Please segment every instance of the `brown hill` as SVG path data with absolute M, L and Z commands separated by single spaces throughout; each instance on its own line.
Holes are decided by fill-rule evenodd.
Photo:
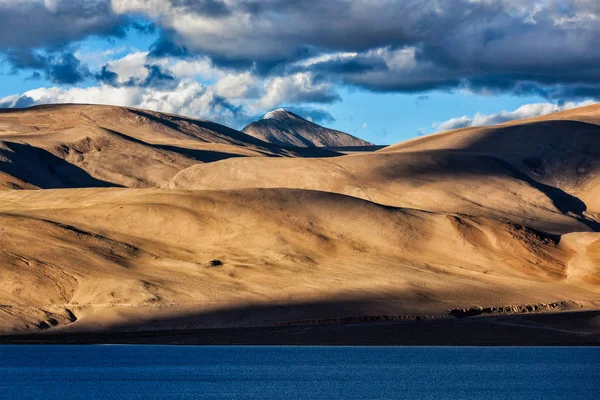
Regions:
M 212 122 L 132 108 L 91 105 L 51 105 L 19 109 L 0 109 L 0 170 L 5 178 L 0 177 L 0 187 L 15 188 L 39 187 L 46 188 L 124 186 L 129 187 L 154 187 L 163 185 L 180 170 L 194 164 L 212 162 L 232 157 L 260 156 L 300 156 L 298 151 L 286 150 L 256 139 L 243 133 Z M 321 150 L 321 156 L 330 155 L 327 151 Z M 312 156 L 303 150 L 302 155 Z
M 373 146 L 368 142 L 343 132 L 323 127 L 284 109 L 277 109 L 266 114 L 263 118 L 248 125 L 243 130 L 246 134 L 267 142 L 282 146 L 291 147 L 327 147 L 331 148 L 340 147 L 352 147 Z
M 452 151 L 462 154 L 484 154 L 504 159 L 534 180 L 566 192 L 581 199 L 589 212 L 598 213 L 600 208 L 597 198 L 600 168 L 600 104 L 565 111 L 541 117 L 494 126 L 459 129 L 415 139 L 384 148 L 379 152 L 384 153 L 439 151 Z
M 491 304 L 544 303 L 561 300 L 585 302 L 598 299 L 598 269 L 580 271 L 568 263 L 574 259 L 572 248 L 559 243 L 559 237 L 493 219 L 443 214 L 388 207 L 342 195 L 302 190 L 183 191 L 148 189 L 81 189 L 73 190 L 17 191 L 0 193 L 2 251 L 0 255 L 3 277 L 0 286 L 0 322 L 5 331 L 60 325 L 97 330 L 142 326 L 165 327 L 160 320 L 177 316 L 177 327 L 258 325 L 303 319 L 377 315 L 445 315 L 449 308 Z M 289 306 L 272 315 L 242 315 L 237 320 L 220 319 L 218 313 L 205 317 L 208 312 L 254 305 L 300 303 L 319 300 L 333 305 L 309 312 Z M 334 301 L 369 299 L 361 309 L 336 308 Z M 593 234 L 580 245 L 584 250 L 593 247 L 600 236 Z
M 489 312 L 557 310 L 561 307 L 598 307 L 600 299 L 600 252 L 597 153 L 599 139 L 594 110 L 583 110 L 586 121 L 547 117 L 543 120 L 448 132 L 407 142 L 378 152 L 330 158 L 300 158 L 297 150 L 280 148 L 236 132 L 181 117 L 113 107 L 69 106 L 59 115 L 50 113 L 53 107 L 1 113 L 0 172 L 7 188 L 106 186 L 169 186 L 161 188 L 87 188 L 52 190 L 3 190 L 0 198 L 0 331 L 121 330 L 194 328 L 268 325 L 297 321 L 367 320 L 380 316 L 397 319 L 450 318 L 489 306 Z M 219 161 L 194 158 L 180 149 L 205 151 L 218 148 L 230 155 Z

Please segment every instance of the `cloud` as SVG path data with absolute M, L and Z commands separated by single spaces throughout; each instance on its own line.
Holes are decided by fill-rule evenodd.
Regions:
M 155 58 L 147 52 L 136 52 L 106 63 L 95 76 L 100 83 L 117 87 L 130 86 L 174 88 L 180 80 L 200 78 L 212 82 L 210 86 L 216 96 L 238 103 L 243 102 L 251 112 L 260 112 L 281 106 L 309 103 L 330 103 L 341 99 L 331 83 L 320 80 L 308 72 L 264 78 L 250 71 L 238 72 L 218 67 L 205 58 L 180 60 L 169 57 Z
M 146 71 L 140 76 L 131 76 L 126 80 L 122 80 L 118 74 L 111 70 L 109 65 L 104 65 L 99 73 L 95 74 L 95 78 L 101 83 L 117 87 L 122 86 L 131 86 L 148 87 L 172 89 L 177 86 L 177 81 L 170 71 L 158 65 L 154 65 L 144 64 L 143 67 Z
M 266 80 L 265 85 L 265 93 L 257 104 L 260 108 L 271 109 L 283 103 L 291 104 L 306 103 L 331 103 L 340 100 L 340 96 L 334 91 L 334 87 L 330 83 L 317 80 L 311 73 L 305 72 L 291 75 L 273 77 Z
M 137 86 L 126 86 L 116 87 L 108 85 L 101 85 L 82 88 L 75 87 L 67 89 L 59 87 L 41 88 L 28 91 L 20 95 L 13 95 L 0 99 L 0 107 L 11 107 L 28 106 L 36 104 L 65 103 L 84 103 L 131 106 L 213 120 L 224 124 L 236 126 L 247 122 L 249 118 L 242 107 L 235 106 L 221 97 L 217 96 L 211 88 L 191 80 L 185 80 L 178 83 L 174 90 Z
M 63 46 L 91 35 L 110 37 L 123 37 L 126 29 L 130 22 L 130 18 L 126 15 L 118 14 L 113 11 L 111 0 L 84 0 L 80 1 L 64 0 L 0 0 L 0 51 L 8 49 L 28 49 L 58 47 Z
M 260 83 L 258 78 L 248 71 L 240 74 L 229 74 L 224 76 L 214 84 L 215 93 L 225 98 L 232 99 L 239 99 L 258 98 L 260 95 Z
M 132 78 L 128 81 L 127 85 L 139 86 L 146 87 L 159 87 L 167 89 L 172 89 L 177 86 L 177 82 L 175 78 L 171 74 L 171 72 L 167 70 L 163 70 L 159 65 L 153 65 L 145 64 L 144 67 L 148 71 L 147 75 L 143 80 L 139 79 Z
M 99 73 L 96 74 L 95 77 L 99 82 L 113 86 L 119 86 L 119 75 L 116 73 L 110 70 L 110 67 L 108 65 L 104 65 Z
M 31 79 L 45 79 L 56 85 L 92 84 L 87 94 L 101 100 L 108 96 L 134 96 L 139 107 L 147 96 L 162 93 L 151 104 L 159 105 L 167 90 L 178 90 L 194 81 L 201 85 L 207 109 L 223 110 L 220 115 L 251 115 L 282 106 L 305 107 L 312 110 L 340 100 L 340 88 L 346 86 L 378 92 L 422 93 L 433 90 L 453 92 L 462 91 L 484 96 L 506 93 L 514 95 L 539 96 L 554 104 L 600 98 L 600 45 L 600 5 L 597 0 L 535 0 L 524 2 L 509 0 L 303 0 L 0 0 L 0 56 L 11 69 L 29 71 Z M 79 48 L 85 38 L 123 39 L 129 29 L 154 36 L 157 40 L 143 52 L 115 45 L 113 53 Z M 456 127 L 477 124 L 485 116 L 464 116 L 440 124 Z M 174 104 L 176 97 L 169 97 L 165 104 Z M 513 118 L 507 114 L 495 118 Z
M 22 70 L 33 70 L 34 74 L 31 76 L 37 79 L 42 78 L 38 71 L 43 73 L 46 79 L 52 82 L 62 84 L 76 84 L 86 79 L 90 74 L 88 68 L 73 54 L 68 52 L 56 53 L 44 53 L 32 51 L 20 51 L 8 51 L 5 56 L 7 61 L 12 66 L 13 71 Z
M 441 123 L 437 123 L 433 124 L 433 127 L 440 131 L 452 130 L 472 126 L 473 119 L 466 115 L 464 116 L 452 118 L 448 120 Z
M 475 126 L 485 126 L 499 124 L 514 120 L 530 118 L 569 109 L 593 104 L 594 101 L 589 100 L 582 102 L 570 102 L 562 104 L 544 103 L 538 103 L 526 104 L 512 111 L 503 111 L 496 113 L 487 115 L 478 113 L 472 117 L 464 116 L 453 118 L 443 122 L 433 124 L 433 127 L 439 131 L 443 131 L 468 127 Z
M 303 118 L 318 124 L 322 124 L 331 123 L 335 122 L 335 118 L 326 110 L 317 108 L 305 107 L 291 106 L 287 106 L 284 108 Z
M 192 57 L 199 55 L 209 57 L 215 64 L 270 75 L 290 75 L 307 72 L 333 83 L 351 85 L 375 91 L 418 92 L 435 89 L 466 90 L 483 95 L 496 93 L 537 94 L 552 100 L 579 99 L 600 96 L 600 47 L 596 45 L 600 32 L 600 8 L 596 0 L 537 0 L 526 2 L 507 0 L 386 0 L 358 1 L 340 0 L 291 2 L 287 0 L 220 0 L 195 2 L 182 0 L 113 0 L 113 8 L 117 13 L 142 13 L 162 27 L 162 36 L 153 49 L 153 53 Z

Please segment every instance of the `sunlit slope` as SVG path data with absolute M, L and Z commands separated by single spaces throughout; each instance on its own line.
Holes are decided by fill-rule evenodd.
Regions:
M 284 188 L 318 190 L 348 195 L 386 205 L 446 213 L 456 213 L 505 219 L 552 232 L 562 232 L 588 230 L 593 223 L 583 218 L 584 207 L 580 200 L 550 186 L 541 184 L 500 158 L 484 155 L 457 153 L 445 151 L 410 153 L 380 153 L 348 156 L 326 159 L 293 159 L 279 160 L 263 158 L 231 159 L 211 164 L 197 165 L 182 171 L 171 180 L 171 187 L 183 189 L 208 189 L 213 190 L 251 188 Z
M 0 274 L 0 325 L 4 331 L 38 328 L 44 324 L 99 329 L 112 325 L 180 315 L 196 315 L 185 323 L 198 326 L 260 324 L 275 322 L 250 315 L 236 321 L 204 321 L 201 316 L 204 311 L 258 304 L 274 304 L 291 302 L 378 299 L 378 308 L 356 312 L 445 315 L 450 308 L 478 304 L 515 304 L 563 300 L 586 301 L 597 298 L 596 287 L 584 276 L 568 280 L 568 263 L 577 252 L 558 243 L 558 237 L 494 219 L 434 213 L 381 206 L 371 202 L 337 194 L 301 190 L 263 189 L 228 191 L 189 191 L 146 189 L 79 189 L 73 190 L 16 191 L 0 193 Z M 283 311 L 274 318 L 282 321 L 311 317 L 349 316 L 349 309 L 326 308 L 312 315 L 301 315 Z
M 121 186 L 128 187 L 155 187 L 163 185 L 180 170 L 197 163 L 212 162 L 232 157 L 259 156 L 294 156 L 298 154 L 261 141 L 236 130 L 215 123 L 168 114 L 123 107 L 91 105 L 50 105 L 21 109 L 0 110 L 0 170 L 4 177 L 0 177 L 0 186 L 11 188 L 26 188 L 32 186 L 44 188 Z
M 553 186 L 577 197 L 588 200 L 591 212 L 599 212 L 598 204 L 592 198 L 591 191 L 596 190 L 596 180 L 600 172 L 600 105 L 596 105 L 570 110 L 532 119 L 512 122 L 496 126 L 467 128 L 435 134 L 390 146 L 379 151 L 383 153 L 437 151 L 454 151 L 458 153 L 481 154 L 491 155 L 509 161 L 517 168 L 539 182 Z

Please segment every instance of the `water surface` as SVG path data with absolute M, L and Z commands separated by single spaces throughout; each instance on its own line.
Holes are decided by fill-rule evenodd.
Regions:
M 141 399 L 145 400 L 184 399 L 435 399 L 600 399 L 600 348 L 549 348 L 365 347 L 268 347 L 124 346 L 0 346 L 0 398 L 8 400 L 19 399 Z

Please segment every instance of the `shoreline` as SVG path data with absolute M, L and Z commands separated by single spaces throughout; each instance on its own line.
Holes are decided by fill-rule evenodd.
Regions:
M 550 313 L 498 315 L 426 320 L 370 322 L 363 323 L 305 324 L 255 327 L 145 330 L 90 332 L 54 332 L 9 334 L 0 336 L 0 344 L 106 344 L 179 345 L 273 345 L 324 346 L 531 346 L 600 346 L 600 310 L 587 310 Z

